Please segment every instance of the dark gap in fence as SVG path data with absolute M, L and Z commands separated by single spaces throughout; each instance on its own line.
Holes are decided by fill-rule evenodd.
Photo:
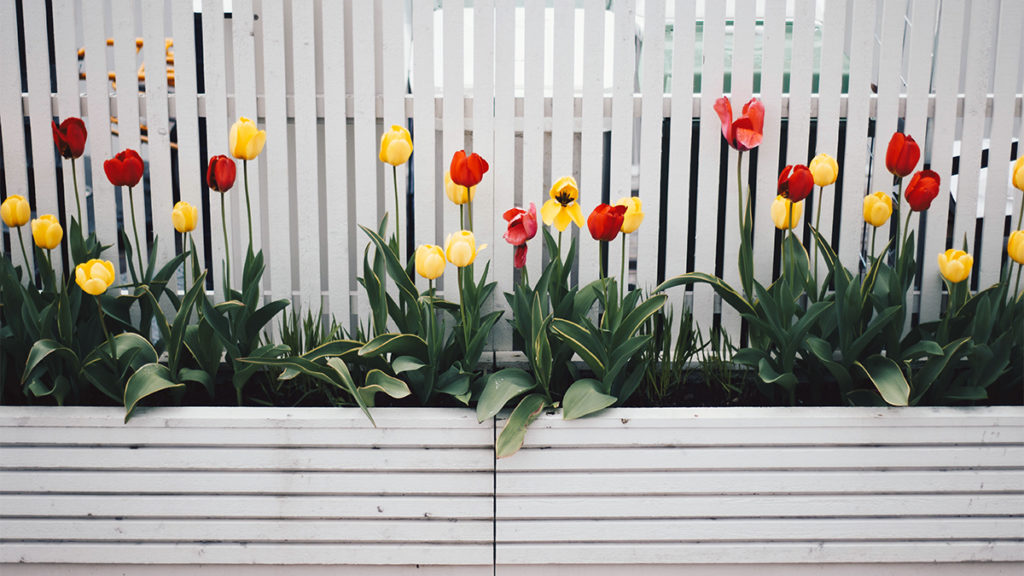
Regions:
M 8 197 L 7 183 L 7 168 L 4 159 L 4 143 L 2 135 L 2 130 L 0 130 L 0 203 Z M 3 253 L 9 256 L 13 254 L 11 250 L 12 232 L 8 227 L 3 226 L 0 235 L 0 243 L 3 247 Z
M 200 177 L 201 183 L 201 211 L 205 241 L 204 246 L 204 259 L 208 264 L 206 268 L 212 270 L 213 261 L 212 250 L 212 245 L 214 241 L 213 229 L 210 214 L 210 204 L 211 200 L 210 193 L 205 177 Z M 198 123 L 200 167 L 208 167 L 207 129 L 205 117 L 199 117 Z M 206 289 L 214 289 L 213 274 L 208 274 L 206 278 Z M 204 175 L 205 170 L 201 169 Z
M 690 173 L 690 178 L 688 190 L 688 213 L 687 232 L 689 240 L 688 244 L 689 248 L 686 258 L 685 271 L 690 272 L 694 271 L 695 260 L 694 239 L 696 234 L 698 185 L 699 159 L 700 146 L 692 143 L 699 143 L 700 119 L 695 117 L 692 122 L 692 127 L 690 137 L 691 144 Z M 692 285 L 685 287 L 686 292 L 693 292 Z
M 410 156 L 406 178 L 407 192 L 405 196 L 405 205 L 401 210 L 405 218 L 406 224 L 402 233 L 408 239 L 406 243 L 406 258 L 408 259 L 414 251 L 414 234 L 416 223 L 415 207 L 415 187 L 413 175 L 415 174 L 415 154 Z M 414 124 L 412 119 L 409 119 L 406 126 L 415 142 Z
M 804 225 L 802 228 L 802 242 L 812 258 L 814 257 L 814 252 L 812 248 L 814 243 L 813 235 L 810 228 L 815 225 L 817 213 L 825 191 L 819 187 L 815 187 L 810 197 L 811 202 L 807 203 L 805 207 L 804 218 Z M 816 121 L 812 119 L 809 125 L 808 149 L 806 158 L 811 159 L 816 155 L 817 138 Z M 811 162 L 808 159 L 807 164 Z
M 788 119 L 782 118 L 780 125 L 779 154 L 776 169 L 776 173 L 780 173 L 786 164 L 786 153 L 788 142 Z M 781 262 L 778 256 L 781 252 L 781 243 L 784 232 L 775 227 L 773 239 L 773 247 L 772 258 L 773 262 L 772 269 L 772 280 L 778 278 L 780 271 Z
M 657 252 L 657 267 L 656 278 L 659 285 L 665 278 L 666 257 L 667 225 L 668 189 L 671 119 L 667 118 L 662 121 L 662 127 L 659 201 L 661 208 L 659 212 Z
M 26 57 L 24 47 L 26 46 L 25 39 L 23 0 L 17 0 L 15 4 L 17 28 L 18 46 L 22 48 L 19 52 L 19 63 L 21 75 L 21 93 L 28 93 L 27 74 L 27 70 Z M 27 145 L 25 149 L 30 149 Z
M 50 77 L 50 92 L 55 94 L 58 90 L 57 85 L 56 70 L 54 37 L 53 18 L 53 11 L 52 0 L 45 0 L 45 7 L 47 31 L 48 51 L 48 57 Z
M 842 208 L 843 202 L 845 170 L 841 164 L 837 179 L 834 185 L 834 194 L 832 228 L 828 237 L 832 240 L 832 244 L 837 254 L 840 248 L 840 237 L 839 233 L 842 216 Z M 838 133 L 837 160 L 840 161 L 845 157 L 846 145 L 846 120 L 840 120 Z

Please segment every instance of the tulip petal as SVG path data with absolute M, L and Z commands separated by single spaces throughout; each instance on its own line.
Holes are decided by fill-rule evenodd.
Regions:
M 577 202 L 567 207 L 567 210 L 572 220 L 577 226 L 582 228 L 584 223 L 581 206 Z
M 551 199 L 542 204 L 541 214 L 543 222 L 547 225 L 552 225 L 556 217 L 563 210 L 561 205 L 557 200 Z
M 720 119 L 722 126 L 722 130 L 723 136 L 729 145 L 733 146 L 732 127 L 733 125 L 731 103 L 727 97 L 721 97 L 714 103 L 714 109 L 717 113 Z
M 743 106 L 743 115 L 750 119 L 752 128 L 756 132 L 760 135 L 763 131 L 764 117 L 765 111 L 763 103 L 756 98 L 752 98 Z M 760 143 L 760 138 L 757 142 Z
M 733 128 L 735 135 L 735 145 L 738 150 L 745 151 L 758 147 L 762 141 L 763 137 L 761 131 L 756 128 L 753 122 L 750 118 L 741 118 L 733 124 Z

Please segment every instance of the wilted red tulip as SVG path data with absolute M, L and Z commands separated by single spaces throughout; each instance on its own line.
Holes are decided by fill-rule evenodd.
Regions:
M 117 154 L 114 158 L 109 159 L 104 162 L 104 171 L 109 181 L 115 186 L 122 186 L 133 187 L 137 185 L 141 179 L 144 171 L 144 162 L 137 152 L 131 149 L 127 149 Z
M 59 126 L 55 122 L 51 122 L 54 142 L 61 156 L 68 159 L 81 157 L 84 151 L 84 147 L 87 137 L 87 131 L 84 123 L 80 118 L 74 117 L 70 117 L 63 120 Z
M 763 137 L 764 107 L 758 99 L 752 98 L 743 106 L 742 115 L 734 121 L 731 103 L 728 97 L 721 97 L 713 105 L 721 120 L 723 136 L 730 146 L 740 151 L 746 151 L 758 147 Z
M 610 242 L 616 237 L 621 228 L 627 207 L 622 205 L 611 206 L 607 204 L 602 203 L 595 208 L 588 218 L 587 222 L 588 228 L 593 238 L 599 241 Z
M 938 196 L 940 184 L 940 176 L 935 172 L 931 170 L 923 170 L 914 174 L 904 193 L 905 198 L 913 211 L 923 211 L 928 209 L 932 201 Z
M 508 227 L 504 237 L 506 241 L 515 246 L 514 255 L 514 266 L 521 269 L 525 264 L 528 247 L 526 243 L 536 235 L 538 227 L 535 204 L 531 202 L 527 211 L 520 208 L 513 208 L 506 211 L 503 216 L 508 223 Z
M 475 153 L 467 157 L 465 150 L 459 150 L 453 156 L 450 166 L 450 173 L 452 181 L 457 184 L 468 188 L 476 185 L 481 181 L 483 176 L 489 169 L 489 165 L 482 157 Z
M 893 135 L 889 143 L 886 156 L 886 166 L 889 171 L 896 176 L 901 177 L 905 177 L 913 172 L 920 158 L 921 153 L 918 145 L 912 137 L 896 131 Z
M 787 165 L 780 174 L 778 181 L 778 195 L 788 199 L 792 202 L 799 202 L 806 198 L 812 191 L 815 184 L 814 178 L 808 167 L 804 165 L 791 166 Z
M 219 192 L 223 193 L 227 191 L 233 186 L 236 175 L 236 166 L 234 160 L 224 155 L 217 155 L 210 158 L 207 174 L 207 183 L 210 189 Z

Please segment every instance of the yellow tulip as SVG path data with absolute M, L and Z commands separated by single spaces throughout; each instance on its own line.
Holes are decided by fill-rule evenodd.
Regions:
M 1007 251 L 1010 258 L 1019 264 L 1024 265 L 1024 230 L 1016 230 L 1010 234 L 1007 246 Z
M 642 201 L 637 197 L 623 197 L 618 200 L 617 205 L 627 206 L 627 209 L 624 216 L 623 223 L 620 230 L 624 234 L 628 234 L 637 230 L 641 224 L 645 215 L 642 209 Z
M 410 133 L 407 129 L 399 125 L 393 125 L 390 131 L 385 132 L 382 136 L 379 157 L 381 162 L 387 163 L 396 166 L 406 163 L 413 152 L 413 145 Z
M 463 205 L 473 201 L 475 197 L 476 186 L 468 188 L 455 183 L 451 178 L 450 171 L 446 171 L 444 177 L 444 184 L 447 197 L 456 205 Z
M 963 281 L 967 279 L 973 265 L 973 257 L 962 250 L 950 249 L 945 252 L 938 255 L 938 264 L 941 275 L 949 282 L 955 284 Z
M 10 195 L 0 206 L 0 217 L 6 225 L 12 228 L 16 228 L 27 224 L 31 218 L 31 209 L 27 200 L 22 195 Z
M 771 217 L 776 227 L 781 230 L 788 230 L 796 227 L 802 215 L 803 207 L 803 201 L 793 203 L 788 199 L 780 195 L 781 196 L 777 196 L 771 207 Z M 792 212 L 792 219 L 790 222 L 790 212 Z M 792 210 L 789 209 L 792 204 Z
M 56 217 L 48 214 L 33 220 L 31 224 L 33 238 L 36 245 L 42 249 L 51 250 L 59 246 L 63 237 L 63 230 Z
M 885 224 L 890 217 L 893 211 L 891 196 L 881 191 L 876 192 L 864 198 L 863 207 L 863 215 L 865 222 L 877 228 Z
M 179 201 L 174 206 L 172 212 L 172 222 L 175 229 L 180 233 L 184 234 L 192 231 L 196 228 L 198 217 L 198 212 L 196 207 L 185 201 Z
M 1012 180 L 1014 187 L 1024 192 L 1024 154 L 1021 154 L 1014 164 L 1012 172 Z
M 449 235 L 446 240 L 445 249 L 445 253 L 448 261 L 460 268 L 467 266 L 473 263 L 478 253 L 486 248 L 486 244 L 481 245 L 478 249 L 475 242 L 475 238 L 472 232 L 466 230 L 462 230 L 454 234 Z
M 253 160 L 262 152 L 266 139 L 266 132 L 258 129 L 255 123 L 251 120 L 245 117 L 240 117 L 238 121 L 233 124 L 230 130 L 229 147 L 231 153 L 236 159 Z
M 837 161 L 828 154 L 822 153 L 813 158 L 808 167 L 812 174 L 816 185 L 822 187 L 833 184 L 837 178 L 839 169 Z
M 541 211 L 542 219 L 546 225 L 553 225 L 561 232 L 567 228 L 570 222 L 574 222 L 577 226 L 582 227 L 583 219 L 581 206 L 576 202 L 578 195 L 578 189 L 576 181 L 570 176 L 560 178 L 554 183 L 549 192 L 551 198 L 543 204 Z
M 416 272 L 421 276 L 429 280 L 434 280 L 442 275 L 446 266 L 445 254 L 441 247 L 436 245 L 420 245 L 417 249 L 415 255 L 415 262 Z
M 93 259 L 83 264 L 79 264 L 76 268 L 75 273 L 76 282 L 83 291 L 91 295 L 97 296 L 102 294 L 113 284 L 115 277 L 114 269 L 112 263 L 109 261 Z

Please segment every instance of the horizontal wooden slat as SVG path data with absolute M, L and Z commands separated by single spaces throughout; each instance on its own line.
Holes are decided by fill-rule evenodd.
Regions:
M 300 576 L 404 576 L 410 570 L 410 566 L 340 565 L 336 564 L 326 565 L 211 565 L 207 564 L 149 565 L 119 563 L 115 558 L 108 563 L 99 565 L 53 564 L 24 564 L 8 565 L 4 567 L 4 576 L 108 576 L 112 574 L 130 574 L 134 576 L 278 576 L 282 573 Z M 419 576 L 493 576 L 492 565 L 466 566 L 416 564 L 414 572 Z
M 661 518 L 798 517 L 957 516 L 968 515 L 991 516 L 1024 516 L 1024 495 L 985 495 L 973 493 L 949 495 L 926 495 L 920 494 L 886 495 L 871 494 L 857 495 L 834 494 L 813 496 L 753 495 L 664 496 L 655 498 L 648 495 L 604 496 L 497 497 L 496 515 L 499 521 L 538 518 L 548 519 Z
M 717 494 L 891 494 L 974 492 L 1020 492 L 1024 487 L 1024 471 L 930 470 L 926 471 L 786 471 L 636 472 L 598 474 L 581 472 L 535 472 L 498 475 L 496 488 L 498 495 L 565 495 L 569 486 L 573 495 L 624 495 L 633 494 L 656 495 Z
M 139 494 L 260 494 L 355 495 L 369 494 L 390 495 L 421 494 L 444 494 L 485 495 L 493 493 L 493 474 L 489 472 L 447 473 L 412 473 L 390 472 L 386 474 L 371 472 L 236 472 L 196 471 L 184 472 L 68 471 L 33 471 L 20 472 L 0 471 L 0 491 L 8 493 L 47 493 L 122 494 L 128 491 Z
M 344 520 L 201 520 L 190 519 L 146 520 L 124 520 L 2 519 L 0 523 L 0 533 L 6 544 L 16 541 L 40 541 L 63 542 L 81 541 L 164 542 L 269 542 L 392 543 L 490 543 L 493 524 L 485 520 Z
M 762 564 L 756 567 L 756 576 L 863 576 L 867 574 L 883 574 L 887 576 L 920 576 L 923 572 L 930 576 L 964 576 L 965 572 L 973 576 L 1017 576 L 1024 565 L 1007 563 L 977 562 L 966 564 L 961 562 L 944 564 L 931 563 L 923 570 L 921 564 L 905 563 L 865 564 L 853 561 L 845 564 L 794 564 L 790 563 Z M 629 573 L 647 576 L 745 576 L 753 572 L 749 564 L 700 564 L 669 564 L 632 566 Z M 580 566 L 568 565 L 532 565 L 528 564 L 512 565 L 505 564 L 501 566 L 500 576 L 535 576 L 542 569 L 544 576 L 575 576 L 579 574 Z M 621 565 L 586 565 L 586 576 L 621 576 L 623 569 Z M 36 576 L 35 572 L 27 576 Z
M 252 496 L 210 495 L 138 495 L 127 493 L 112 495 L 0 495 L 0 516 L 10 518 L 14 517 L 160 518 L 231 518 L 344 519 L 350 520 L 371 519 L 489 519 L 493 517 L 493 499 L 490 495 L 470 496 L 459 495 L 447 496 L 291 496 L 269 495 Z

